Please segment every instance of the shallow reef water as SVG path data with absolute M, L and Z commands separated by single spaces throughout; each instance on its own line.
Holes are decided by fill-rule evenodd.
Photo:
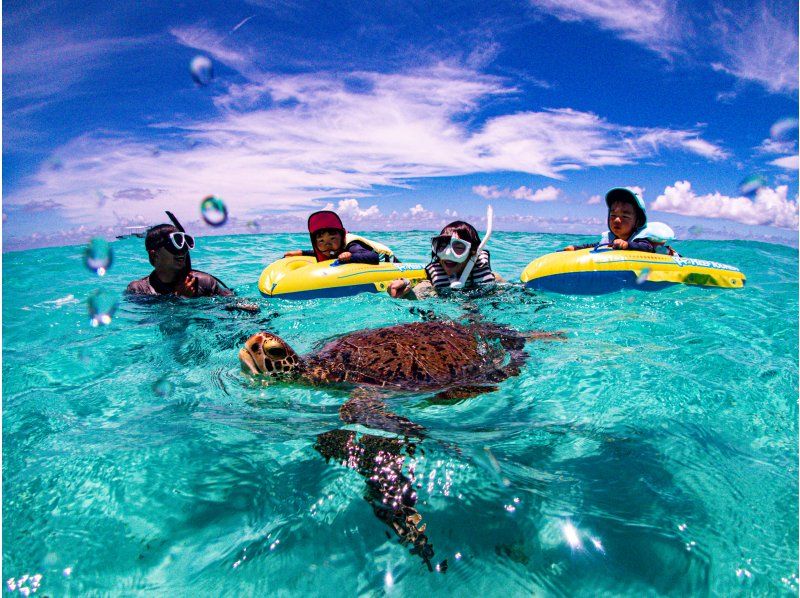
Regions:
M 84 267 L 84 246 L 41 249 L 3 254 L 3 582 L 6 592 L 49 595 L 158 594 L 397 595 L 796 595 L 798 590 L 798 252 L 793 248 L 753 242 L 692 240 L 675 243 L 683 255 L 737 265 L 748 277 L 744 290 L 725 290 L 679 286 L 652 293 L 634 289 L 601 296 L 570 296 L 526 291 L 514 283 L 529 260 L 580 239 L 572 236 L 499 232 L 489 243 L 494 269 L 512 282 L 497 293 L 465 300 L 396 301 L 378 294 L 303 302 L 260 298 L 256 284 L 261 269 L 287 249 L 307 246 L 307 234 L 257 234 L 198 238 L 192 261 L 261 306 L 259 314 L 226 310 L 223 299 L 132 301 L 120 296 L 127 283 L 150 272 L 141 238 L 113 242 L 114 261 L 102 279 Z M 237 353 L 246 338 L 261 329 L 276 333 L 303 354 L 325 339 L 361 329 L 434 319 L 468 321 L 477 317 L 524 331 L 564 331 L 565 341 L 530 340 L 521 373 L 497 384 L 497 390 L 462 400 L 438 402 L 431 394 L 407 393 L 386 399 L 392 410 L 427 429 L 425 439 L 407 441 L 339 421 L 338 408 L 349 396 L 337 388 L 255 382 L 241 374 Z M 430 232 L 374 233 L 407 261 L 425 261 Z M 120 299 L 106 326 L 91 326 L 87 302 L 98 288 Z M 382 501 L 392 483 L 404 486 L 398 501 L 414 502 L 399 524 Z M 392 526 L 422 525 L 431 553 L 427 559 Z

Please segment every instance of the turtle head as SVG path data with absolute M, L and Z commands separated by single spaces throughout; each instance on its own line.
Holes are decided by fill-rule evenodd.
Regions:
M 284 340 L 277 336 L 266 332 L 259 332 L 248 339 L 239 353 L 239 357 L 243 371 L 256 375 L 263 374 L 273 376 L 289 375 L 297 370 L 300 365 L 301 361 L 297 354 Z

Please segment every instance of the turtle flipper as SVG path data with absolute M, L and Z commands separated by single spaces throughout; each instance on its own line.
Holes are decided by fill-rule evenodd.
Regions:
M 458 385 L 446 389 L 436 394 L 431 400 L 432 403 L 438 403 L 443 404 L 452 403 L 475 397 L 481 394 L 498 390 L 498 387 L 493 385 Z
M 390 412 L 385 403 L 365 389 L 356 389 L 351 397 L 339 410 L 340 419 L 347 423 L 358 423 L 369 427 L 407 436 L 425 437 L 425 428 L 402 416 Z
M 414 489 L 414 480 L 406 476 L 402 470 L 405 457 L 402 453 L 414 454 L 414 445 L 398 439 L 364 434 L 357 440 L 355 432 L 347 430 L 334 430 L 318 435 L 315 448 L 326 460 L 335 459 L 347 467 L 355 470 L 366 480 L 367 488 L 364 498 L 371 506 L 377 518 L 386 524 L 400 539 L 400 543 L 411 545 L 410 553 L 419 555 L 430 571 L 435 570 L 431 559 L 435 552 L 425 533 L 425 524 L 419 525 L 422 518 L 415 507 L 417 495 Z M 448 565 L 446 559 L 434 567 L 439 571 L 445 571 Z

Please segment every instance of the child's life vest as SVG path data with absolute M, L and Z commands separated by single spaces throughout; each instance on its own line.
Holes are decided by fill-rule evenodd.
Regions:
M 497 283 L 491 270 L 490 261 L 490 256 L 488 251 L 482 250 L 477 259 L 474 267 L 464 288 L 470 288 L 488 285 Z M 451 283 L 459 278 L 458 276 L 454 277 L 449 276 L 439 261 L 435 260 L 428 264 L 425 269 L 433 287 L 438 291 L 449 291 Z

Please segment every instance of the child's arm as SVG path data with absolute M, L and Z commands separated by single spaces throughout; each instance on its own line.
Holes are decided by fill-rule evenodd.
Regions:
M 575 245 L 571 245 L 564 248 L 562 251 L 568 251 L 579 250 L 588 248 L 593 247 L 597 245 L 597 243 L 589 243 L 587 244 Z
M 284 257 L 305 256 L 310 256 L 312 257 L 316 255 L 313 250 L 292 250 L 284 253 Z
M 357 241 L 354 241 L 347 245 L 344 253 L 348 253 L 351 255 L 342 259 L 343 255 L 341 253 L 338 260 L 345 261 L 349 263 L 355 263 L 372 264 L 377 265 L 379 262 L 379 257 L 378 253 L 369 249 Z
M 655 252 L 655 247 L 649 240 L 645 239 L 639 239 L 628 242 L 628 250 L 640 251 L 647 252 Z

